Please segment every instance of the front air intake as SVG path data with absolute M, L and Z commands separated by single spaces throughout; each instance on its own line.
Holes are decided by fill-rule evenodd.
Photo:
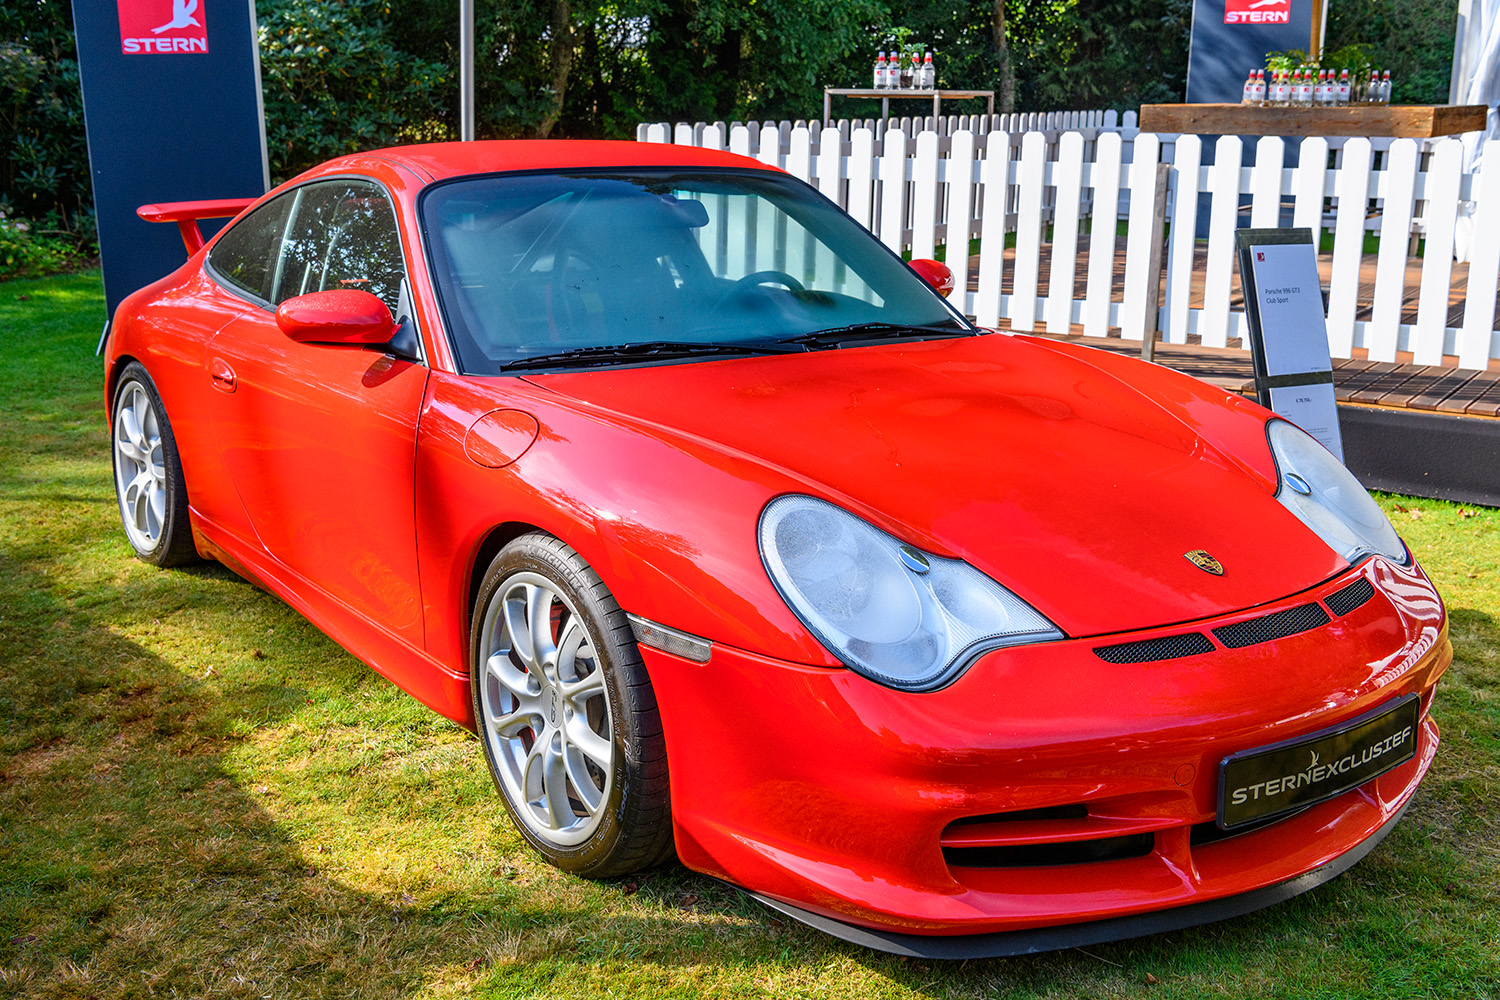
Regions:
M 1375 588 L 1367 578 L 1362 577 L 1325 598 L 1326 607 L 1337 617 L 1343 617 L 1366 603 L 1374 596 Z
M 966 868 L 1010 868 L 1073 865 L 1142 857 L 1154 849 L 1154 836 L 1148 833 L 1124 836 L 1062 842 L 955 848 L 943 847 L 943 856 L 948 866 Z
M 1213 643 L 1203 634 L 1196 632 L 1094 648 L 1095 655 L 1109 663 L 1120 664 L 1154 662 L 1203 654 L 1214 651 Z
M 1326 612 L 1318 604 L 1308 604 L 1259 617 L 1212 629 L 1214 636 L 1228 648 L 1240 648 L 1274 640 L 1308 631 L 1328 624 L 1330 620 Z

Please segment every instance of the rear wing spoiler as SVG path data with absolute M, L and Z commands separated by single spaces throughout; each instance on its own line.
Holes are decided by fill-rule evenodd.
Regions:
M 198 226 L 199 219 L 232 218 L 254 203 L 256 198 L 227 199 L 192 201 L 141 205 L 137 210 L 137 215 L 147 222 L 176 222 L 190 257 L 205 246 L 205 240 Z

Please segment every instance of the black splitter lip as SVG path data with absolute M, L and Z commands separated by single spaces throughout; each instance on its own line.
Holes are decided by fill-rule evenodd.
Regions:
M 1311 890 L 1335 878 L 1362 860 L 1385 838 L 1405 814 L 1409 802 L 1362 843 L 1321 866 L 1293 879 L 1238 895 L 1141 914 L 1088 922 L 989 934 L 946 936 L 909 934 L 865 928 L 817 914 L 749 890 L 742 890 L 768 907 L 824 933 L 873 950 L 915 958 L 950 960 L 1013 957 L 1106 943 L 1178 930 L 1243 915 L 1272 906 Z

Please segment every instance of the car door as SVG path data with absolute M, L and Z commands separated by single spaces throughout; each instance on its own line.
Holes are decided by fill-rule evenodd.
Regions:
M 224 461 L 259 541 L 267 553 L 328 596 L 418 647 L 423 639 L 415 544 L 413 467 L 417 421 L 428 371 L 419 360 L 361 347 L 301 344 L 282 334 L 275 321 L 273 306 L 299 294 L 339 288 L 365 289 L 380 297 L 406 323 L 405 268 L 393 208 L 384 189 L 369 181 L 342 179 L 312 183 L 294 191 L 272 269 L 259 293 L 242 289 L 256 305 L 210 340 L 205 377 L 213 383 L 213 418 Z

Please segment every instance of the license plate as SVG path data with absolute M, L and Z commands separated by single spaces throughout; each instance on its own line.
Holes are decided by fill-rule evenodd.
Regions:
M 1218 827 L 1228 830 L 1277 817 L 1335 797 L 1411 759 L 1415 755 L 1420 711 L 1419 696 L 1412 694 L 1342 725 L 1290 741 L 1233 754 L 1221 761 Z

